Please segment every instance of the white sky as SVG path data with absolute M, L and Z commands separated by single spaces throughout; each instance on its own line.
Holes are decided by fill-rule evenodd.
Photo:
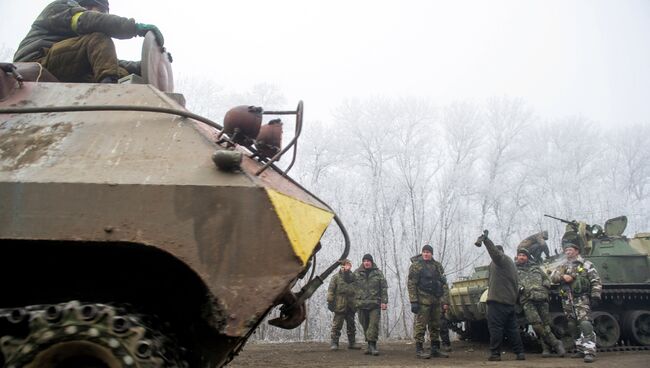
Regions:
M 164 34 L 167 47 L 174 57 L 173 67 L 177 77 L 202 72 L 227 89 L 246 90 L 256 83 L 265 82 L 277 85 L 287 97 L 291 108 L 299 98 L 305 100 L 308 118 L 328 120 L 327 113 L 347 97 L 366 97 L 378 95 L 426 97 L 440 104 L 459 99 L 470 99 L 480 102 L 489 97 L 504 95 L 525 98 L 543 118 L 580 115 L 605 124 L 650 122 L 650 0 L 546 0 L 542 1 L 382 0 L 247 0 L 225 1 L 110 0 L 112 13 L 133 18 L 140 22 L 156 24 Z M 0 45 L 15 49 L 34 19 L 49 0 L 0 0 Z M 118 55 L 124 59 L 138 59 L 141 39 L 118 42 Z

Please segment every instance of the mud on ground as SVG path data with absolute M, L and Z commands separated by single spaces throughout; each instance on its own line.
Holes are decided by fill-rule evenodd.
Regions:
M 556 367 L 571 368 L 575 367 L 586 368 L 608 368 L 612 367 L 645 368 L 650 366 L 650 351 L 628 352 L 613 352 L 599 353 L 596 362 L 588 364 L 579 359 L 563 358 L 541 358 L 540 354 L 527 353 L 527 361 L 515 361 L 513 353 L 507 352 L 502 356 L 502 362 L 487 362 L 487 345 L 459 341 L 452 344 L 453 350 L 448 358 L 416 359 L 412 342 L 381 342 L 377 343 L 381 354 L 376 357 L 363 354 L 363 350 L 347 350 L 344 341 L 338 351 L 330 352 L 328 343 L 322 342 L 288 343 L 254 343 L 249 343 L 228 367 L 234 368 L 247 367 L 268 367 L 275 368 L 308 367 L 312 368 L 339 367 L 422 367 L 426 366 L 447 367 L 518 367 L 552 368 Z

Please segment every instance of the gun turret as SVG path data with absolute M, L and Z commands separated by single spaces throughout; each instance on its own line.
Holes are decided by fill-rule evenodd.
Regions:
M 560 221 L 569 225 L 570 225 L 576 229 L 579 225 L 579 223 L 575 220 L 568 220 L 560 218 L 546 214 L 543 215 L 546 217 L 547 217 Z

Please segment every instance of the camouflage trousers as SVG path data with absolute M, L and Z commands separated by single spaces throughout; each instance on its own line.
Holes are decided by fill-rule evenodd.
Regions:
M 550 346 L 555 346 L 558 340 L 551 330 L 550 326 L 551 322 L 548 302 L 544 301 L 525 301 L 522 306 L 526 319 L 532 326 L 536 334 L 543 344 Z
M 429 331 L 429 338 L 431 342 L 439 342 L 441 310 L 440 303 L 434 303 L 430 305 L 421 304 L 419 311 L 415 317 L 414 322 L 414 337 L 416 342 L 420 343 L 424 343 L 427 326 Z
M 345 322 L 348 339 L 348 341 L 354 341 L 356 332 L 355 319 L 355 311 L 347 311 L 342 313 L 335 313 L 333 319 L 331 333 L 331 339 L 337 341 L 339 339 L 344 322 Z
M 447 318 L 445 313 L 441 313 L 440 324 L 440 338 L 443 344 L 449 346 L 451 345 L 450 339 L 449 328 L 450 321 Z
M 574 334 L 576 349 L 580 352 L 587 354 L 595 355 L 596 349 L 596 335 L 593 328 L 591 317 L 590 299 L 589 295 L 584 295 L 580 296 L 574 296 L 572 304 L 567 296 L 562 298 L 562 306 L 569 325 Z
M 102 33 L 93 33 L 71 38 L 56 43 L 47 51 L 46 56 L 38 61 L 61 82 L 79 82 L 83 83 L 98 82 L 107 77 L 114 77 L 119 78 L 129 75 L 127 71 L 119 66 L 114 43 L 110 37 Z
M 365 338 L 367 342 L 375 342 L 378 340 L 381 311 L 379 307 L 374 309 L 359 309 L 358 312 L 359 321 L 363 329 Z

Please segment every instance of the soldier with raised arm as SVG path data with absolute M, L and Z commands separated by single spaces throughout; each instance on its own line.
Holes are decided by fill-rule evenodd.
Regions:
M 580 256 L 579 246 L 573 243 L 567 243 L 563 245 L 566 261 L 558 266 L 551 274 L 551 281 L 560 284 L 560 292 L 563 310 L 568 320 L 570 329 L 574 334 L 577 353 L 571 357 L 582 358 L 588 363 L 594 362 L 596 358 L 596 339 L 591 318 L 591 307 L 597 306 L 601 302 L 602 285 L 599 275 L 593 264 Z
M 512 259 L 506 255 L 500 245 L 495 245 L 488 237 L 487 229 L 477 240 L 475 245 L 479 247 L 484 244 L 492 261 L 489 266 L 489 271 L 487 307 L 487 319 L 490 336 L 490 352 L 489 361 L 501 361 L 501 348 L 504 337 L 507 337 L 511 344 L 517 360 L 525 360 L 524 350 L 517 326 L 517 320 L 515 312 L 515 306 L 518 296 L 518 277 L 516 268 Z
M 332 277 L 329 286 L 327 296 L 328 309 L 334 313 L 331 332 L 331 341 L 330 350 L 337 350 L 339 347 L 339 340 L 344 321 L 346 325 L 348 340 L 348 349 L 359 349 L 360 347 L 356 344 L 355 337 L 356 333 L 355 318 L 356 307 L 355 309 L 356 290 L 354 282 L 354 276 L 351 270 L 352 263 L 347 259 L 341 261 L 341 268 L 339 272 Z

